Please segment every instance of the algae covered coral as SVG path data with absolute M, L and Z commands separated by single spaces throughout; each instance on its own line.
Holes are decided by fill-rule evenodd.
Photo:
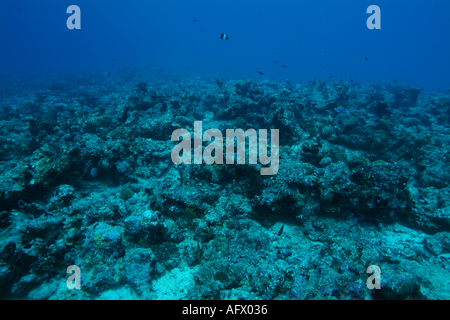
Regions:
M 183 76 L 147 66 L 123 71 L 118 77 L 105 79 L 100 73 L 86 76 L 57 77 L 23 83 L 10 83 L 0 88 L 0 124 L 2 146 L 0 150 L 0 292 L 3 298 L 51 299 L 96 298 L 107 293 L 145 299 L 418 299 L 447 298 L 445 291 L 434 290 L 448 281 L 450 265 L 450 154 L 450 92 L 432 94 L 394 82 L 360 84 L 334 79 L 293 84 L 285 81 L 234 80 Z M 176 165 L 171 161 L 171 133 L 180 127 L 192 132 L 196 121 L 202 121 L 204 131 L 208 129 L 279 129 L 279 172 L 272 176 L 260 176 L 261 164 L 208 165 L 204 164 Z M 383 290 L 368 290 L 366 268 L 377 264 L 383 272 Z M 65 269 L 71 265 L 81 267 L 82 290 L 67 290 Z

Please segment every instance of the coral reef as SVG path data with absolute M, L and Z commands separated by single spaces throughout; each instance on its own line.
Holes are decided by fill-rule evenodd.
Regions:
M 184 77 L 155 68 L 142 67 L 123 71 L 117 78 L 105 79 L 98 74 L 47 78 L 37 81 L 5 84 L 0 93 L 0 124 L 2 146 L 0 153 L 0 294 L 4 298 L 46 299 L 96 299 L 104 292 L 114 290 L 119 297 L 127 290 L 138 299 L 449 299 L 448 290 L 441 289 L 441 283 L 449 283 L 450 248 L 450 92 L 432 94 L 396 83 L 355 84 L 336 79 L 295 84 L 287 82 L 216 79 Z M 194 121 L 203 121 L 203 129 L 280 129 L 279 172 L 272 176 L 260 176 L 260 164 L 210 165 L 175 165 L 171 160 L 171 133 L 180 127 L 193 132 Z M 82 274 L 82 289 L 69 291 L 65 288 L 66 268 L 71 265 L 80 266 Z M 366 285 L 369 265 L 378 265 L 382 271 L 382 290 L 369 290 Z M 178 282 L 178 287 L 168 284 L 168 278 Z

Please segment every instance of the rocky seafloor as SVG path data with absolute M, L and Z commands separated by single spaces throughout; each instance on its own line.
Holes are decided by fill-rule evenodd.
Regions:
M 373 82 L 358 84 L 349 79 L 316 80 L 296 84 L 285 81 L 233 80 L 185 76 L 150 67 L 138 67 L 108 77 L 104 71 L 4 82 L 0 84 L 0 298 L 5 299 L 416 299 L 450 299 L 450 91 L 433 94 L 397 83 Z M 172 132 L 181 127 L 193 132 L 194 121 L 202 121 L 204 129 L 280 129 L 279 171 L 273 176 L 260 175 L 261 164 L 208 164 L 175 165 L 171 159 L 171 152 L 176 143 L 170 140 Z M 68 290 L 66 269 L 75 264 L 81 269 L 81 290 Z M 373 264 L 381 269 L 381 289 L 368 289 L 366 269 Z

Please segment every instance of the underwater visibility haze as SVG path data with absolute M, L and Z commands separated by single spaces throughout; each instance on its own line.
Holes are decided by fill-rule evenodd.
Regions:
M 0 298 L 41 300 L 90 299 L 212 300 L 312 300 L 450 299 L 450 41 L 449 0 L 375 1 L 166 0 L 162 1 L 100 0 L 54 1 L 2 0 L 0 8 Z

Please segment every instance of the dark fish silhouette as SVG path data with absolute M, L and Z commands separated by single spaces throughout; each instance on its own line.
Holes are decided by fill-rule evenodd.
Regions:
M 120 119 L 121 123 L 125 123 L 128 118 L 128 107 L 125 107 L 125 108 L 122 113 L 122 115 Z
M 324 50 L 326 50 L 326 46 L 325 45 Z
M 279 60 L 276 60 L 273 62 L 278 63 L 279 63 Z
M 331 64 L 332 63 L 327 63 L 326 67 L 329 67 Z
M 194 23 L 201 21 L 197 19 L 194 19 L 191 21 L 196 22 Z
M 367 56 L 366 58 L 365 56 L 365 60 L 368 60 Z
M 301 46 L 299 46 L 298 49 L 301 49 Z
M 278 232 L 278 236 L 281 236 L 283 233 L 284 227 L 284 223 L 279 230 Z
M 261 75 L 264 75 L 264 73 L 260 71 L 256 71 Z
M 110 76 L 110 72 L 107 73 L 108 79 Z
M 227 34 L 223 33 L 220 35 L 220 39 L 227 40 L 229 39 L 229 36 Z
M 113 58 L 110 59 L 115 62 L 115 59 Z
M 287 67 L 286 65 L 280 65 L 280 67 L 284 68 L 288 68 Z

